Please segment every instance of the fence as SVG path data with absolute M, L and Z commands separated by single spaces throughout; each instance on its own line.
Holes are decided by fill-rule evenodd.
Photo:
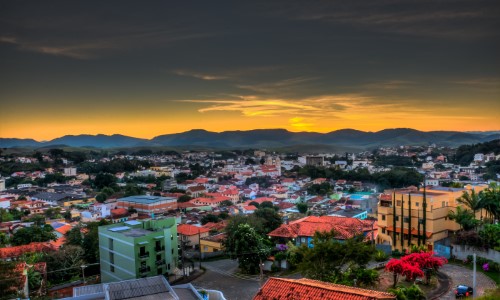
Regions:
M 500 262 L 500 252 L 493 250 L 490 249 L 485 251 L 480 250 L 476 250 L 475 248 L 471 246 L 461 245 L 452 245 L 452 254 L 455 258 L 463 260 L 467 259 L 468 254 L 469 255 L 473 255 L 475 252 L 477 256 L 492 260 L 496 262 Z

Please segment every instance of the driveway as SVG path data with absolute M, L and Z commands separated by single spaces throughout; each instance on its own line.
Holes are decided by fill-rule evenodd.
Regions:
M 260 279 L 259 275 L 253 276 L 237 273 L 238 267 L 238 262 L 228 259 L 221 260 L 208 262 L 202 262 L 202 266 L 206 268 L 206 272 L 201 276 L 191 282 L 191 284 L 198 288 L 220 290 L 228 300 L 251 300 L 260 288 Z
M 467 268 L 451 264 L 445 264 L 440 270 L 451 278 L 451 290 L 449 291 L 442 297 L 439 299 L 455 299 L 454 289 L 457 285 L 462 284 L 472 287 L 473 279 L 473 272 Z M 486 290 L 497 288 L 494 281 L 482 273 L 480 272 L 476 272 L 476 288 L 475 292 L 476 296 L 482 296 Z

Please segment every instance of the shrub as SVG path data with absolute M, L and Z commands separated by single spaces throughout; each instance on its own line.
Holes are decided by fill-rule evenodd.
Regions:
M 395 257 L 401 257 L 402 255 L 402 253 L 397 249 L 396 249 L 392 251 L 392 256 Z
M 388 259 L 388 255 L 384 252 L 379 250 L 377 250 L 374 255 L 374 257 L 373 257 L 375 261 L 380 262 L 386 261 Z

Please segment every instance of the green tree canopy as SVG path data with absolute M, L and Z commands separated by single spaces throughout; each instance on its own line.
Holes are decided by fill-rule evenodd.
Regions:
M 265 245 L 263 237 L 256 232 L 249 224 L 239 224 L 234 232 L 229 232 L 225 243 L 226 251 L 232 258 L 237 258 L 241 270 L 246 273 L 255 274 L 260 271 L 260 265 L 267 257 L 270 253 L 270 248 Z
M 263 209 L 261 203 L 261 207 L 254 211 L 254 217 L 256 217 L 262 220 L 263 229 L 265 234 L 266 234 L 274 230 L 279 227 L 282 223 L 282 219 L 280 215 L 272 208 L 264 207 Z
M 298 257 L 301 257 L 298 266 L 300 271 L 305 277 L 318 280 L 332 282 L 337 282 L 343 278 L 342 269 L 345 266 L 358 266 L 362 268 L 367 264 L 374 252 L 374 248 L 370 245 L 364 242 L 363 236 L 357 236 L 342 242 L 335 239 L 336 234 L 334 230 L 330 232 L 316 232 L 312 240 L 313 247 L 310 248 L 303 244 L 298 250 Z
M 28 244 L 32 242 L 45 242 L 53 240 L 56 240 L 56 235 L 52 226 L 48 225 L 38 226 L 40 225 L 32 225 L 31 227 L 27 227 L 18 229 L 14 234 L 11 239 L 11 243 L 16 246 L 20 245 L 24 245 Z

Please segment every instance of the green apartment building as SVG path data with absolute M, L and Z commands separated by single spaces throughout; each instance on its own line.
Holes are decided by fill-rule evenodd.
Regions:
M 100 258 L 101 280 L 104 283 L 167 274 L 172 274 L 177 265 L 178 259 L 178 245 L 176 219 L 172 217 L 169 218 L 163 218 L 143 220 L 133 220 L 99 227 L 99 244 Z

